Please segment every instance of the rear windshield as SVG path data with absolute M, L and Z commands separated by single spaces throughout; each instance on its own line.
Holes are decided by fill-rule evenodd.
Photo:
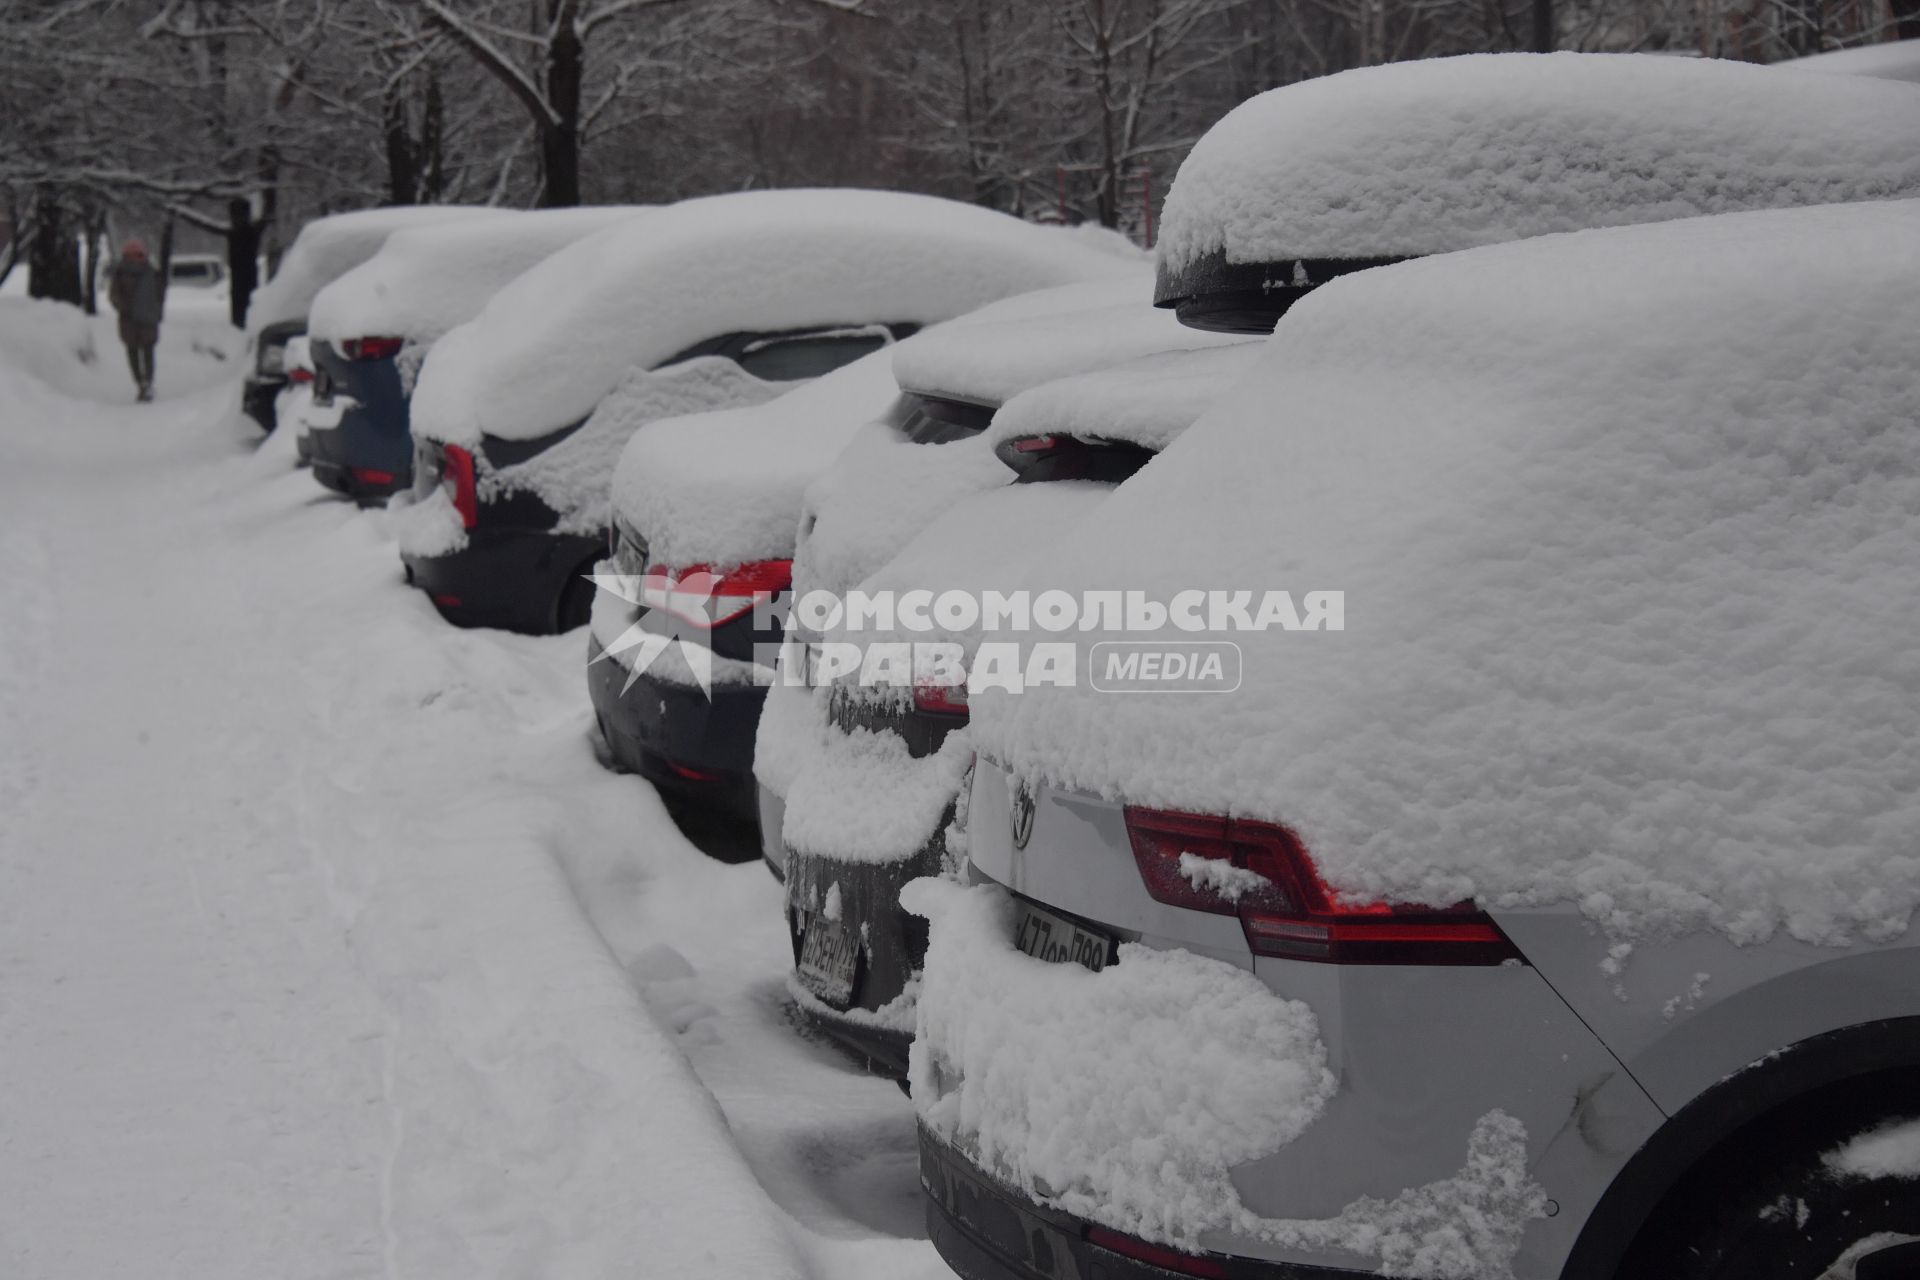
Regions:
M 884 331 L 869 330 L 857 332 L 768 337 L 751 341 L 736 357 L 737 363 L 747 372 L 766 381 L 793 381 L 817 378 L 881 348 L 890 340 Z

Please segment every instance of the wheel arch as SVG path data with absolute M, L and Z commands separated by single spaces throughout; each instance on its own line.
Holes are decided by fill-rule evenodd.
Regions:
M 1920 1015 L 1867 1022 L 1804 1039 L 1720 1080 L 1670 1117 L 1640 1148 L 1613 1179 L 1581 1229 L 1560 1280 L 1612 1280 L 1689 1174 L 1713 1162 L 1754 1126 L 1791 1124 L 1820 1106 L 1835 1088 L 1888 1080 L 1920 1080 Z M 1920 1109 L 1920 1093 L 1910 1093 L 1916 1109 Z

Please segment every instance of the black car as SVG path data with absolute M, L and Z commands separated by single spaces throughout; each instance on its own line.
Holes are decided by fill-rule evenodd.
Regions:
M 264 327 L 255 335 L 252 345 L 252 364 L 242 384 L 242 407 L 246 415 L 255 421 L 263 432 L 271 433 L 276 427 L 275 400 L 288 383 L 288 373 L 285 362 L 285 350 L 288 340 L 305 332 L 305 322 L 304 318 L 278 322 Z
M 537 635 L 569 630 L 587 623 L 596 587 L 587 575 L 608 550 L 607 534 L 565 529 L 564 516 L 535 488 L 514 483 L 514 472 L 582 432 L 584 420 L 528 441 L 487 436 L 471 447 L 418 438 L 413 462 L 415 499 L 425 499 L 441 488 L 451 499 L 466 530 L 465 545 L 439 555 L 402 553 L 409 583 L 427 592 L 442 616 L 457 625 L 494 627 Z M 775 333 L 733 332 L 700 342 L 656 366 L 662 370 L 700 359 L 726 360 L 772 395 L 779 385 L 815 377 L 883 346 L 889 339 L 884 330 L 827 326 Z

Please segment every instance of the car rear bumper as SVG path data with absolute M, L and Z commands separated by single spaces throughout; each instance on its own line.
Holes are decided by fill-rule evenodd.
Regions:
M 911 880 L 941 873 L 947 859 L 943 833 L 952 816 L 949 810 L 931 841 L 907 859 L 881 863 L 854 862 L 786 850 L 787 917 L 795 956 L 802 955 L 808 930 L 818 918 L 816 908 L 837 888 L 840 907 L 838 924 L 859 936 L 850 996 L 843 1012 L 796 969 L 794 980 L 816 998 L 800 1006 L 803 1017 L 885 1074 L 904 1079 L 911 1033 L 874 1025 L 869 1016 L 899 1000 L 926 959 L 927 922 L 901 909 L 899 898 L 902 887 Z
M 367 505 L 381 503 L 411 485 L 411 447 L 399 451 L 383 439 L 377 449 L 358 447 L 370 428 L 353 424 L 354 411 L 350 410 L 335 427 L 310 426 L 301 438 L 315 477 L 324 487 Z
M 449 622 L 461 627 L 491 627 L 529 634 L 551 634 L 556 630 L 562 596 L 577 568 L 604 549 L 600 537 L 515 528 L 489 530 L 483 526 L 469 531 L 467 547 L 445 556 L 402 556 L 409 583 L 427 593 L 440 613 Z
M 644 673 L 628 688 L 629 671 L 615 659 L 605 658 L 599 643 L 589 638 L 587 680 L 598 723 L 615 764 L 663 787 L 695 798 L 744 819 L 758 820 L 758 787 L 752 773 L 755 736 L 766 690 L 759 685 L 714 684 L 709 695 L 696 687 L 661 680 Z
M 265 380 L 250 376 L 243 382 L 241 403 L 243 412 L 257 424 L 263 432 L 271 433 L 276 427 L 275 401 L 279 393 L 286 385 L 284 380 Z
M 982 1172 L 963 1156 L 923 1128 L 919 1132 L 920 1169 L 930 1239 L 945 1262 L 964 1280 L 1182 1280 L 1196 1273 L 1224 1277 L 1228 1280 L 1353 1280 L 1367 1273 L 1312 1265 L 1204 1255 L 1211 1268 L 1203 1271 L 1173 1270 L 1096 1245 L 1088 1239 L 1092 1224 L 1040 1204 Z

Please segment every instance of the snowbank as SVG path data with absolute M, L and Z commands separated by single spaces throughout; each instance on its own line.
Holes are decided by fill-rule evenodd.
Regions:
M 395 230 L 371 257 L 322 288 L 312 302 L 307 331 L 315 338 L 329 340 L 375 335 L 395 336 L 428 343 L 478 313 L 495 291 L 526 270 L 572 242 L 645 214 L 643 209 L 629 205 L 533 211 L 451 225 Z
M 635 432 L 620 456 L 613 484 L 613 509 L 644 538 L 654 562 L 672 565 L 706 564 L 716 566 L 792 556 L 804 491 L 860 427 L 879 418 L 896 398 L 891 349 L 883 349 L 761 405 L 659 420 Z
M 1049 554 L 1052 585 L 1138 590 L 1164 601 L 1186 589 L 1344 591 L 1346 630 L 1240 632 L 1245 685 L 1232 696 L 1125 698 L 1057 687 L 973 698 L 975 745 L 1019 772 L 1138 803 L 1275 820 L 1295 827 L 1337 888 L 1418 903 L 1572 901 L 1617 933 L 1711 925 L 1744 942 L 1783 929 L 1817 943 L 1897 935 L 1920 898 L 1920 677 L 1907 606 L 1920 588 L 1920 469 L 1908 436 L 1920 410 L 1920 375 L 1908 350 L 1920 319 L 1920 201 L 1755 213 L 1520 242 L 1353 275 L 1307 297 L 1281 323 L 1254 374 Z
M 995 416 L 985 437 L 995 447 L 1006 441 L 1043 435 L 1066 435 L 1136 444 L 1157 451 L 1165 448 L 1254 367 L 1263 343 L 1243 341 L 1202 349 L 1162 352 L 1118 366 L 1042 384 L 1011 398 Z
M 1908 125 L 1920 111 L 1920 90 L 1858 77 L 1789 78 L 1750 64 L 1641 55 L 1508 53 L 1436 59 L 1353 70 L 1272 90 L 1245 102 L 1208 130 L 1186 158 L 1166 198 L 1159 252 L 1161 271 L 1177 271 L 1218 250 L 1232 263 L 1430 254 L 1580 228 L 1664 220 L 1711 213 L 1920 194 L 1920 160 Z
M 473 441 L 483 434 L 527 440 L 582 419 L 630 368 L 650 368 L 704 340 L 746 330 L 771 332 L 820 325 L 910 322 L 933 323 L 1018 291 L 1137 270 L 1123 260 L 986 209 L 925 196 L 847 189 L 746 192 L 690 200 L 659 210 L 632 226 L 609 229 L 561 250 L 499 291 L 475 320 L 476 337 L 453 353 L 436 352 L 423 369 L 412 408 L 414 428 L 451 442 Z
M 306 224 L 282 259 L 278 271 L 251 299 L 247 320 L 248 335 L 281 321 L 304 320 L 319 291 L 376 254 L 390 235 L 401 230 L 457 221 L 510 217 L 513 211 L 456 206 L 412 206 L 366 210 L 318 218 Z
M 0 297 L 0 362 L 66 395 L 97 401 L 133 401 L 135 392 L 115 318 L 101 297 L 102 314 L 91 316 L 71 304 L 23 297 Z M 224 313 L 177 313 L 171 305 L 162 323 L 156 355 L 156 384 L 159 396 L 172 397 L 230 379 L 239 372 L 243 341 L 241 333 L 225 322 Z
M 1850 75 L 1915 82 L 1920 82 L 1920 38 L 1844 49 L 1795 59 L 1773 65 L 1786 69 L 1829 74 Z

